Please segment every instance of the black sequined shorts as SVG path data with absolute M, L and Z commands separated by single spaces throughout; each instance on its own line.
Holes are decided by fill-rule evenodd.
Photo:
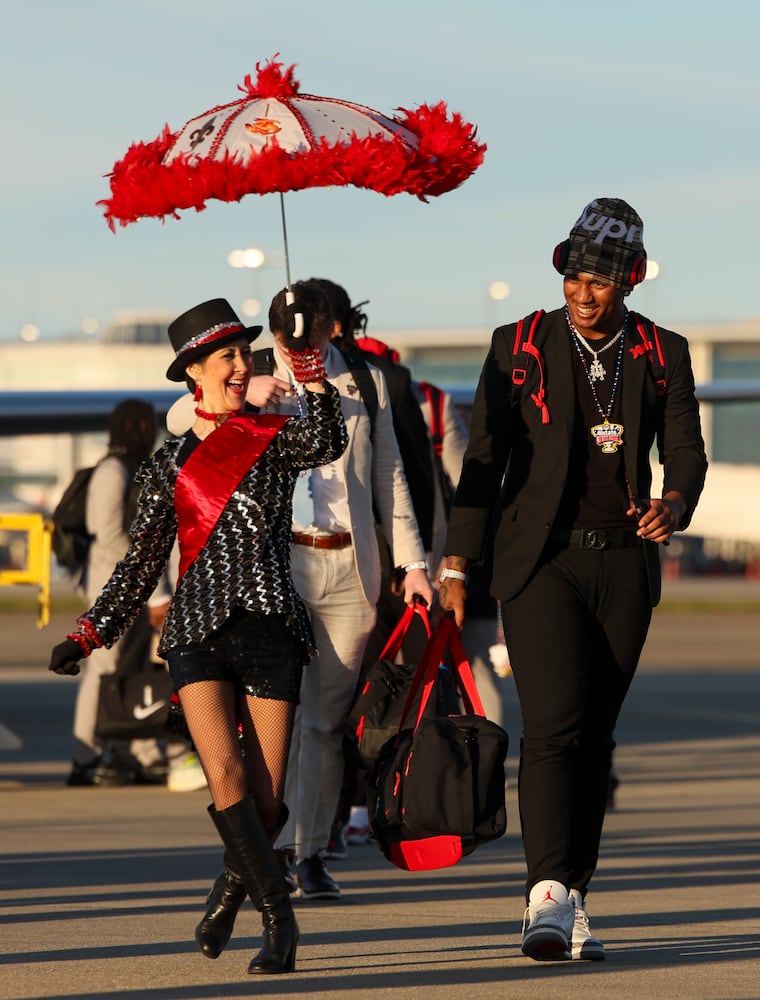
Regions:
M 309 656 L 286 615 L 254 613 L 238 610 L 218 629 L 201 642 L 185 647 L 174 647 L 166 655 L 175 691 L 190 683 L 208 680 L 229 681 L 251 696 L 287 701 L 298 705 L 303 667 Z

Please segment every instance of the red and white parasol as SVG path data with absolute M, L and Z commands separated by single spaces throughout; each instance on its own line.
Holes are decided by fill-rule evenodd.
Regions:
M 247 194 L 283 193 L 311 187 L 352 185 L 388 195 L 408 192 L 424 201 L 460 186 L 483 161 L 486 145 L 476 142 L 476 128 L 457 114 L 449 115 L 445 104 L 423 105 L 415 110 L 399 109 L 393 118 L 350 101 L 301 94 L 291 66 L 285 69 L 275 57 L 264 65 L 258 63 L 255 81 L 249 74 L 240 89 L 243 97 L 194 117 L 175 133 L 168 127 L 152 142 L 133 144 L 110 173 L 111 197 L 100 202 L 110 228 L 127 225 L 144 217 L 179 217 L 178 210 L 192 208 L 201 212 L 208 200 L 239 201 Z M 290 281 L 286 234 L 284 230 L 288 288 Z

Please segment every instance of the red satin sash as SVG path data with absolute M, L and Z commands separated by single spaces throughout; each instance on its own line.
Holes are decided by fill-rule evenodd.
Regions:
M 231 496 L 246 474 L 255 464 L 287 420 L 286 416 L 272 414 L 264 415 L 241 414 L 231 418 L 200 443 L 191 454 L 179 472 L 175 487 L 174 502 L 179 528 L 180 560 L 178 583 L 204 546 Z

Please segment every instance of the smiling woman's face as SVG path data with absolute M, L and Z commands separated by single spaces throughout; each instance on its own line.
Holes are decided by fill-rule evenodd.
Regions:
M 201 388 L 203 408 L 211 412 L 220 413 L 240 410 L 243 406 L 252 368 L 250 343 L 242 338 L 226 345 L 210 354 L 200 362 L 189 366 L 187 371 L 190 376 Z

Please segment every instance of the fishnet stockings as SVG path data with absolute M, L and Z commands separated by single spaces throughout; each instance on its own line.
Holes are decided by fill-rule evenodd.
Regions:
M 192 739 L 204 770 L 215 809 L 221 810 L 235 804 L 248 794 L 254 798 L 263 824 L 268 830 L 274 830 L 280 816 L 295 707 L 293 703 L 238 694 L 232 684 L 219 681 L 200 681 L 181 687 L 179 697 Z M 238 730 L 238 723 L 242 724 L 242 742 Z

